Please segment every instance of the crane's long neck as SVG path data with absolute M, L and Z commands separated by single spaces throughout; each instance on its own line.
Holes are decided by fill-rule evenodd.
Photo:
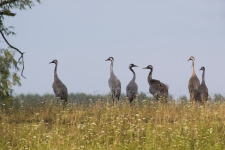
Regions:
M 57 79 L 58 78 L 57 71 L 57 62 L 55 65 L 54 75 L 54 79 Z
M 202 83 L 205 83 L 205 70 L 203 70 L 202 77 Z
M 194 68 L 194 60 L 192 60 L 192 76 L 196 76 Z
M 152 79 L 152 75 L 153 69 L 150 69 L 150 72 L 148 77 L 148 81 L 149 83 Z
M 133 67 L 129 67 L 129 68 L 133 73 L 133 77 L 132 81 L 135 81 L 136 77 L 136 75 L 133 69 L 131 68 Z
M 110 76 L 115 76 L 113 72 L 113 61 L 111 61 L 110 70 Z

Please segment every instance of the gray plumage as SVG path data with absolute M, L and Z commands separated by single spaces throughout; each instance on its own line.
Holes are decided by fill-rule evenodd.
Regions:
M 130 63 L 129 68 L 133 74 L 133 78 L 132 79 L 127 86 L 126 89 L 127 98 L 129 99 L 130 103 L 135 99 L 138 91 L 138 87 L 135 81 L 136 77 L 136 75 L 132 68 L 133 67 L 139 67 L 133 64 L 131 64 Z
M 202 76 L 202 82 L 199 87 L 199 91 L 201 99 L 201 100 L 204 104 L 208 99 L 208 89 L 205 83 L 205 67 L 201 67 L 200 71 L 201 69 L 203 71 Z
M 57 68 L 58 62 L 57 60 L 53 60 L 53 61 L 49 63 L 55 63 L 54 77 L 54 81 L 52 87 L 57 98 L 59 98 L 64 101 L 64 105 L 65 103 L 66 102 L 67 102 L 68 95 L 67 90 L 67 88 L 58 77 L 57 72 Z
M 108 57 L 110 58 L 106 59 L 106 61 L 111 61 L 110 70 L 110 77 L 108 81 L 108 84 L 111 91 L 113 102 L 113 106 L 114 104 L 114 100 L 115 98 L 119 101 L 120 96 L 121 92 L 121 85 L 120 81 L 115 75 L 113 71 L 113 66 L 114 58 L 112 57 Z
M 160 98 L 162 98 L 166 100 L 167 102 L 168 92 L 168 86 L 158 80 L 152 79 L 153 66 L 151 65 L 149 65 L 146 67 L 142 69 L 150 69 L 150 72 L 148 78 L 148 82 L 150 86 L 149 91 L 157 100 Z
M 192 75 L 189 81 L 188 87 L 190 95 L 190 101 L 192 102 L 196 101 L 194 102 L 199 102 L 201 101 L 200 96 L 200 94 L 198 90 L 200 85 L 199 79 L 198 78 L 196 74 L 195 75 L 194 66 L 194 62 L 195 60 L 193 56 L 191 56 L 188 61 L 192 60 Z

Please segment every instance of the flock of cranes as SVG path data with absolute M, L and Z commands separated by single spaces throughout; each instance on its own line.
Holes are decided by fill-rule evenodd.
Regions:
M 188 61 L 192 60 L 192 73 L 191 77 L 189 81 L 188 87 L 190 95 L 190 101 L 193 102 L 204 103 L 207 101 L 208 97 L 208 89 L 205 83 L 205 67 L 201 67 L 203 68 L 199 69 L 203 71 L 202 76 L 202 81 L 201 85 L 200 82 L 196 74 L 195 75 L 194 64 L 195 58 L 192 56 L 188 59 Z M 153 67 L 151 64 L 146 67 L 142 69 L 150 69 L 150 71 L 147 80 L 149 84 L 149 92 L 158 100 L 162 100 L 167 103 L 168 92 L 168 88 L 169 89 L 167 85 L 155 79 L 152 79 Z M 116 101 L 114 100 L 119 101 L 120 96 L 121 92 L 121 84 L 120 80 L 116 77 L 113 71 L 113 65 L 114 59 L 113 57 L 109 57 L 106 61 L 111 61 L 110 70 L 110 77 L 108 81 L 108 83 L 113 101 L 113 106 L 115 102 Z M 66 87 L 58 77 L 57 72 L 57 68 L 58 62 L 57 60 L 53 60 L 53 61 L 49 63 L 55 63 L 54 77 L 54 81 L 52 87 L 57 98 L 59 98 L 64 101 L 64 106 L 67 101 L 68 97 L 67 87 L 66 89 Z M 128 84 L 126 88 L 126 94 L 127 98 L 130 102 L 130 103 L 135 99 L 138 92 L 138 86 L 136 82 L 135 83 L 136 76 L 135 71 L 134 73 L 133 67 L 139 67 L 135 65 L 130 63 L 129 68 L 133 74 L 133 78 L 132 79 Z

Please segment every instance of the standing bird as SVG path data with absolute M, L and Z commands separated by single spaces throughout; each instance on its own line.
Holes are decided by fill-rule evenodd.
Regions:
M 190 101 L 193 102 L 193 101 L 197 102 L 201 101 L 200 97 L 200 93 L 199 93 L 198 89 L 200 85 L 199 79 L 198 78 L 195 73 L 194 68 L 194 63 L 195 59 L 192 55 L 188 60 L 188 61 L 192 60 L 192 75 L 189 81 L 188 87 L 190 95 Z
M 150 86 L 149 91 L 157 100 L 160 98 L 166 99 L 165 100 L 165 102 L 167 102 L 168 92 L 168 86 L 158 80 L 152 79 L 153 66 L 151 65 L 149 65 L 146 67 L 142 69 L 150 69 L 150 72 L 147 79 L 148 79 L 148 82 Z
M 121 92 L 121 84 L 119 79 L 114 75 L 113 70 L 113 65 L 114 59 L 113 57 L 110 57 L 104 61 L 111 61 L 110 70 L 110 77 L 108 81 L 109 87 L 111 91 L 113 102 L 113 106 L 114 104 L 114 100 L 115 98 L 119 101 L 120 96 Z
M 53 63 L 55 63 L 54 77 L 54 81 L 52 87 L 57 98 L 59 98 L 64 101 L 64 106 L 65 104 L 67 101 L 68 96 L 67 89 L 67 88 L 61 81 L 58 77 L 57 72 L 57 68 L 58 62 L 57 60 L 54 60 L 48 64 Z
M 132 73 L 133 71 L 133 78 L 132 79 L 127 86 L 126 89 L 127 98 L 129 99 L 130 103 L 136 98 L 136 95 L 138 91 L 138 87 L 135 81 L 136 77 L 136 75 L 132 68 L 133 67 L 139 67 L 133 64 L 131 64 L 130 63 L 129 68 L 131 71 Z
M 205 67 L 203 67 L 205 66 L 201 67 L 200 71 L 201 69 L 203 71 L 202 76 L 202 82 L 199 87 L 199 91 L 201 99 L 201 100 L 204 104 L 208 99 L 208 89 L 205 83 Z

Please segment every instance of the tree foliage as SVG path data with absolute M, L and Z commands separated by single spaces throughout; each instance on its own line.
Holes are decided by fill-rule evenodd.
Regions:
M 13 91 L 12 86 L 19 85 L 19 86 L 21 85 L 20 81 L 20 77 L 18 76 L 17 71 L 19 70 L 18 66 L 18 62 L 14 59 L 14 53 L 7 49 L 1 49 L 0 52 L 0 100 L 5 102 L 11 99 Z
M 15 13 L 13 13 L 12 10 L 16 10 L 17 9 L 22 10 L 26 10 L 27 6 L 28 8 L 32 8 L 34 5 L 34 0 L 2 0 L 0 2 L 0 30 L 4 32 L 3 33 L 7 35 L 12 34 L 16 34 L 10 30 L 9 31 L 9 27 L 5 27 L 4 24 L 4 17 L 9 16 L 13 17 L 17 14 Z M 36 2 L 40 3 L 40 0 L 35 0 Z
M 36 2 L 40 3 L 40 0 L 4 0 L 0 0 L 0 42 L 6 42 L 6 43 L 9 47 L 10 48 L 5 48 L 0 46 L 0 101 L 3 101 L 12 99 L 12 92 L 13 94 L 12 86 L 19 85 L 21 85 L 20 80 L 20 78 L 17 73 L 19 70 L 18 64 L 22 64 L 23 66 L 21 74 L 21 76 L 23 76 L 24 62 L 23 55 L 24 53 L 22 52 L 17 48 L 11 45 L 9 41 L 8 42 L 5 36 L 13 35 L 15 34 L 13 30 L 11 30 L 15 28 L 12 26 L 7 27 L 4 25 L 4 21 L 5 17 L 12 17 L 16 16 L 16 13 L 12 12 L 17 9 L 22 10 L 26 10 L 26 8 L 31 8 L 34 6 L 34 2 L 36 1 Z M 12 49 L 16 50 L 21 55 L 18 61 L 16 61 L 14 57 L 14 53 Z

